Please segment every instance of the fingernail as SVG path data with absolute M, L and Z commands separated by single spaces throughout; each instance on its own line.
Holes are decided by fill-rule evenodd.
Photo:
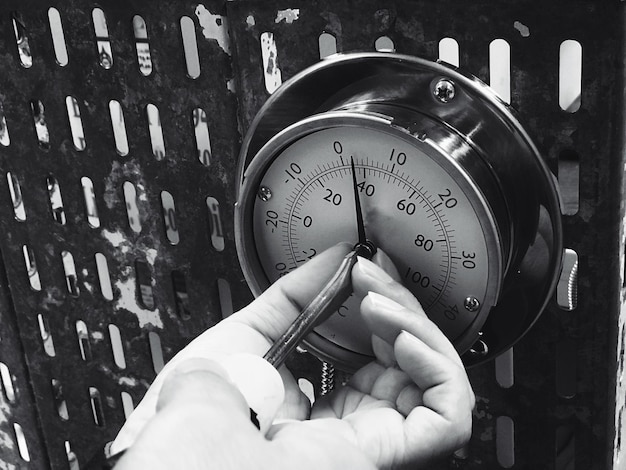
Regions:
M 374 307 L 381 310 L 394 311 L 398 311 L 405 310 L 405 307 L 398 303 L 380 294 L 371 291 L 367 294 L 374 306 Z
M 384 270 L 371 261 L 365 258 L 358 256 L 358 265 L 363 273 L 382 282 L 394 282 L 393 278 L 387 274 Z

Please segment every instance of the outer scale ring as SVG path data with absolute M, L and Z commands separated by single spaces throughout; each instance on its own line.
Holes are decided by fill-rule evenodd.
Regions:
M 521 337 L 536 320 L 550 299 L 558 277 L 562 253 L 559 201 L 553 178 L 532 142 L 508 106 L 497 98 L 489 88 L 473 77 L 465 76 L 447 66 L 408 56 L 384 53 L 360 53 L 334 56 L 298 74 L 271 96 L 258 114 L 244 140 L 240 157 L 240 176 L 255 174 L 256 163 L 247 171 L 247 167 L 265 145 L 280 147 L 280 141 L 272 138 L 290 126 L 319 113 L 341 110 L 378 115 L 392 125 L 412 133 L 428 128 L 427 135 L 454 137 L 445 141 L 434 137 L 433 142 L 467 172 L 487 199 L 499 237 L 493 244 L 501 254 L 502 267 L 497 289 L 495 307 L 469 328 L 466 337 L 474 339 L 482 328 L 481 340 L 489 349 L 478 353 L 471 352 L 463 355 L 464 362 L 469 365 L 487 360 L 507 349 Z M 237 246 L 244 273 L 254 293 L 258 295 L 265 286 L 258 280 L 248 240 L 251 234 L 245 220 L 251 191 L 246 191 L 247 180 L 238 198 L 235 225 Z M 443 78 L 455 86 L 455 98 L 445 103 L 433 96 L 433 89 Z M 456 345 L 461 352 L 468 348 L 468 340 Z M 460 146 L 471 151 L 457 153 Z M 471 153 L 480 157 L 467 158 Z
M 429 128 L 430 122 L 424 122 L 422 129 L 429 129 L 432 139 L 424 132 L 419 132 L 419 138 L 393 123 L 391 119 L 382 115 L 363 112 L 331 111 L 305 119 L 280 132 L 261 149 L 247 170 L 236 217 L 242 228 L 236 232 L 244 235 L 238 241 L 240 252 L 247 261 L 244 266 L 246 277 L 254 293 L 259 294 L 271 284 L 260 260 L 252 221 L 255 204 L 262 204 L 256 197 L 260 183 L 268 169 L 285 149 L 307 136 L 324 130 L 354 128 L 392 136 L 419 150 L 456 181 L 457 187 L 467 198 L 481 226 L 481 234 L 486 246 L 498 248 L 487 251 L 487 266 L 488 278 L 485 295 L 481 297 L 481 307 L 474 316 L 465 310 L 455 322 L 463 324 L 462 332 L 451 339 L 459 351 L 464 352 L 474 344 L 492 306 L 496 304 L 498 294 L 500 290 L 503 268 L 503 252 L 508 252 L 508 245 L 501 242 L 500 226 L 508 230 L 508 222 L 503 212 L 503 203 L 488 169 L 482 165 L 480 158 L 457 137 L 455 159 L 442 150 L 437 142 L 449 142 L 456 137 L 444 128 L 437 133 Z M 353 370 L 372 360 L 372 356 L 341 346 L 314 331 L 305 340 L 306 347 L 320 357 L 348 370 Z M 491 201 L 487 201 L 476 181 L 481 181 L 483 187 L 490 189 Z M 476 161 L 474 165 L 461 166 L 457 160 L 469 159 L 471 153 Z M 491 204 L 500 206 L 501 223 L 496 222 Z M 388 254 L 392 254 L 385 246 L 381 246 Z

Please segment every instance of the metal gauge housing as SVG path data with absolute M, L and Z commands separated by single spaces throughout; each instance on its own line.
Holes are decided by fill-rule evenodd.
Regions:
M 553 179 L 532 142 L 508 106 L 478 80 L 444 64 L 391 53 L 356 53 L 333 56 L 295 76 L 271 96 L 255 118 L 243 143 L 240 162 L 242 184 L 237 202 L 235 223 L 238 252 L 247 281 L 255 295 L 326 248 L 342 241 L 357 243 L 353 178 L 354 171 L 367 237 L 393 259 L 404 285 L 414 293 L 431 319 L 443 330 L 469 365 L 488 359 L 510 347 L 532 325 L 549 300 L 560 270 L 561 238 L 559 199 Z M 372 359 L 370 336 L 359 315 L 359 300 L 354 294 L 338 311 L 306 337 L 307 349 L 349 371 Z

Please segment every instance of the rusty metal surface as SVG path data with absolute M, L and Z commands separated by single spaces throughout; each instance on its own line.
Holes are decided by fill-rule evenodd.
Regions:
M 230 5 L 229 16 L 237 54 L 235 62 L 241 82 L 241 113 L 245 128 L 268 95 L 263 70 L 274 80 L 279 69 L 282 82 L 320 59 L 318 39 L 323 32 L 334 35 L 338 51 L 373 50 L 376 39 L 385 35 L 393 41 L 396 51 L 437 60 L 439 40 L 449 36 L 459 43 L 461 68 L 489 82 L 489 43 L 496 38 L 505 39 L 511 48 L 511 102 L 555 173 L 561 151 L 574 151 L 580 158 L 580 207 L 576 215 L 564 216 L 565 246 L 575 250 L 579 255 L 578 308 L 568 313 L 553 303 L 527 337 L 515 346 L 512 357 L 514 383 L 509 389 L 498 385 L 494 363 L 470 371 L 478 397 L 472 444 L 451 461 L 441 464 L 441 468 L 579 468 L 591 469 L 624 468 L 624 450 L 615 446 L 619 436 L 615 430 L 625 405 L 616 401 L 616 386 L 623 374 L 623 341 L 618 344 L 624 321 L 619 318 L 620 285 L 620 240 L 623 158 L 622 128 L 623 6 L 620 2 L 523 2 L 381 1 L 371 0 L 362 2 L 294 1 L 281 3 L 237 2 Z M 582 106 L 575 114 L 562 111 L 558 103 L 558 59 L 560 43 L 570 38 L 581 42 L 583 50 Z M 270 31 L 273 44 L 271 60 L 264 64 L 259 50 L 271 48 L 260 37 Z
M 0 145 L 0 246 L 5 276 L 0 278 L 0 360 L 10 371 L 16 396 L 10 401 L 5 384 L 0 381 L 0 468 L 76 468 L 66 454 L 66 440 L 80 463 L 115 435 L 124 418 L 121 392 L 128 392 L 136 405 L 155 373 L 149 336 L 159 335 L 165 362 L 190 339 L 228 313 L 231 301 L 223 286 L 229 285 L 235 310 L 250 299 L 236 258 L 231 210 L 235 195 L 239 127 L 244 131 L 267 96 L 264 68 L 285 79 L 319 60 L 318 35 L 331 32 L 340 51 L 373 50 L 377 37 L 389 36 L 397 51 L 436 60 L 440 38 L 453 37 L 460 43 L 460 67 L 489 82 L 489 42 L 500 37 L 511 45 L 512 67 L 511 102 L 554 171 L 564 149 L 580 156 L 580 207 L 576 214 L 564 217 L 565 245 L 579 253 L 578 306 L 569 313 L 552 304 L 528 336 L 515 346 L 513 356 L 514 385 L 502 388 L 493 363 L 470 370 L 478 398 L 471 446 L 440 468 L 531 468 L 566 469 L 571 461 L 579 469 L 624 469 L 626 457 L 616 427 L 620 422 L 623 438 L 624 388 L 624 314 L 620 320 L 623 260 L 622 198 L 624 153 L 623 6 L 622 2 L 508 0 L 467 2 L 449 0 L 237 2 L 102 1 L 97 3 L 69 0 L 57 3 L 68 48 L 68 65 L 56 64 L 48 16 L 49 2 L 4 0 L 0 6 L 0 101 L 10 137 L 10 146 Z M 584 66 L 581 107 L 576 113 L 564 113 L 558 106 L 558 48 L 565 39 L 577 39 L 583 46 Z M 186 71 L 180 17 L 192 19 L 200 57 L 200 76 L 191 80 Z M 148 77 L 139 72 L 132 21 L 137 13 L 146 21 L 153 68 Z M 114 64 L 109 70 L 100 65 L 92 17 L 94 6 L 105 12 Z M 208 166 L 199 161 L 195 138 L 194 109 L 205 109 L 213 158 Z M 166 150 L 163 160 L 153 155 L 145 108 L 151 102 L 160 110 Z M 129 145 L 127 156 L 116 153 L 108 101 L 117 100 L 123 109 Z M 81 151 L 74 147 L 65 104 L 66 95 L 78 99 L 87 147 Z M 32 67 L 21 66 L 12 23 L 18 11 L 32 52 Z M 101 226 L 90 227 L 80 182 L 84 175 L 92 179 Z M 63 225 L 53 218 L 46 180 L 51 174 L 58 180 L 67 222 Z M 160 201 L 163 189 L 173 195 L 179 242 L 172 245 Z M 137 233 L 128 220 L 123 184 L 128 181 L 136 186 L 141 227 Z M 39 145 L 30 104 L 41 100 L 50 137 L 48 145 Z M 27 219 L 17 221 L 5 173 L 19 178 Z M 94 254 L 107 258 L 113 294 L 110 300 L 101 294 Z M 25 266 L 23 244 L 33 249 L 42 289 L 33 291 Z M 109 326 L 112 322 L 120 329 L 127 367 L 121 368 L 113 356 Z M 225 248 L 215 245 L 215 221 L 207 207 L 207 196 L 219 201 Z M 303 355 L 291 362 L 301 376 L 314 380 L 321 366 Z M 273 32 L 277 51 L 266 67 L 262 62 L 261 34 Z M 69 292 L 60 253 L 71 251 L 78 275 Z M 89 387 L 98 388 L 101 403 L 100 426 L 94 422 Z M 55 350 L 54 358 L 40 332 L 38 314 L 47 319 Z M 28 446 L 28 462 L 18 450 L 14 424 L 21 424 Z M 82 354 L 75 322 L 83 320 L 88 332 Z M 62 384 L 63 401 L 52 387 L 52 378 Z M 224 39 L 227 15 L 231 43 Z
M 56 64 L 48 18 L 48 2 L 3 2 L 0 8 L 0 95 L 11 143 L 0 148 L 2 178 L 0 212 L 0 244 L 14 309 L 3 310 L 2 316 L 11 314 L 18 330 L 2 321 L 2 361 L 7 363 L 23 396 L 3 414 L 8 423 L 19 422 L 26 431 L 30 463 L 18 451 L 12 429 L 1 441 L 0 462 L 24 468 L 68 468 L 65 441 L 69 442 L 80 463 L 114 436 L 124 419 L 121 391 L 128 392 L 136 405 L 155 374 L 148 333 L 158 334 L 165 361 L 193 337 L 222 318 L 221 302 L 228 306 L 230 299 L 219 295 L 218 278 L 228 281 L 235 309 L 248 301 L 250 296 L 238 268 L 230 211 L 234 201 L 234 175 L 238 140 L 235 94 L 228 89 L 232 74 L 228 47 L 205 35 L 194 2 L 99 2 L 106 15 L 114 66 L 108 70 L 100 66 L 91 13 L 94 5 L 70 0 L 57 5 L 63 24 L 70 62 L 63 67 Z M 196 80 L 187 77 L 179 20 L 184 15 L 194 20 L 202 72 Z M 131 20 L 138 13 L 147 23 L 153 70 L 147 77 L 140 74 Z M 152 153 L 145 108 L 151 102 L 159 108 L 166 147 L 165 157 L 159 162 Z M 194 135 L 194 109 L 203 108 L 210 131 L 212 162 L 207 166 L 199 161 Z M 113 99 L 122 104 L 129 144 L 128 156 L 117 154 L 108 103 Z M 76 97 L 82 118 L 86 147 L 80 152 L 73 145 L 65 103 L 66 95 Z M 24 68 L 20 63 L 11 21 L 14 8 L 19 11 L 32 53 L 32 67 Z M 211 217 L 205 198 L 213 197 L 220 203 L 225 244 L 221 252 L 211 244 Z M 161 199 L 163 189 L 173 195 L 179 242 L 173 246 L 167 237 Z M 33 99 L 42 101 L 50 137 L 48 149 L 38 143 L 29 104 Z M 100 224 L 96 229 L 89 225 L 80 182 L 84 175 L 92 179 Z M 127 180 L 136 186 L 141 229 L 138 233 L 129 226 L 123 188 Z M 46 180 L 51 174 L 58 180 L 67 222 L 63 225 L 53 219 Z M 16 220 L 6 179 L 7 171 L 19 178 L 27 220 Z M 113 297 L 110 301 L 101 294 L 94 254 L 102 253 L 108 261 Z M 37 262 L 42 290 L 32 290 L 21 247 L 29 245 Z M 78 295 L 68 292 L 61 254 L 65 249 L 73 254 Z M 120 329 L 126 364 L 122 370 L 114 360 L 109 329 L 111 322 Z M 56 356 L 46 354 L 38 324 L 39 314 L 47 318 Z M 99 425 L 94 422 L 89 387 L 96 387 L 100 395 Z M 67 410 L 58 412 L 51 380 L 59 380 Z M 177 299 L 171 275 L 175 269 L 183 274 L 186 286 Z M 84 321 L 88 332 L 80 350 L 76 322 Z M 208 14 L 221 15 L 223 6 L 220 2 L 205 2 Z M 144 298 L 137 283 L 142 272 L 144 276 Z

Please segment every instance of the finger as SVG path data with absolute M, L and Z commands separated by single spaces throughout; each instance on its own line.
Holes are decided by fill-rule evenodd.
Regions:
M 446 356 L 457 364 L 462 365 L 461 359 L 451 343 L 439 328 L 426 316 L 420 306 L 418 310 L 410 309 L 387 297 L 371 291 L 363 300 L 361 306 L 362 317 L 372 332 L 390 344 L 394 343 L 400 331 L 405 330 L 417 337 L 431 348 Z
M 397 282 L 401 282 L 401 277 L 395 265 L 391 259 L 383 250 L 379 248 L 376 253 L 372 260 L 373 263 L 378 266 Z
M 422 310 L 421 305 L 412 293 L 398 281 L 399 277 L 395 268 L 391 263 L 386 256 L 380 255 L 378 259 L 387 267 L 384 269 L 373 262 L 363 258 L 359 257 L 357 262 L 352 271 L 352 280 L 355 292 L 362 296 L 366 295 L 370 291 L 379 293 L 388 297 L 408 308 L 414 310 Z
M 158 402 L 159 411 L 142 430 L 134 443 L 114 468 L 122 470 L 141 468 L 161 469 L 176 468 L 197 469 L 206 468 L 206 461 L 218 466 L 222 463 L 232 461 L 232 456 L 244 446 L 248 449 L 261 448 L 266 441 L 250 420 L 249 410 L 245 400 L 238 390 L 218 373 L 210 368 L 173 373 L 165 380 Z
M 298 468 L 302 470 L 316 470 L 321 468 L 332 470 L 356 469 L 363 470 L 374 470 L 375 466 L 362 450 L 357 447 L 357 437 L 354 430 L 346 421 L 330 418 L 305 421 L 285 423 L 277 427 L 272 437 L 272 444 L 283 465 L 289 462 L 290 467 L 276 466 L 267 468 Z
M 410 412 L 405 422 L 405 435 L 408 449 L 416 455 L 431 452 L 438 454 L 453 451 L 465 444 L 471 435 L 473 396 L 465 370 L 446 356 L 434 350 L 418 338 L 403 330 L 396 340 L 394 346 L 398 364 L 423 391 L 422 399 L 423 405 Z M 439 432 L 433 433 L 433 428 Z
M 276 415 L 276 419 L 291 419 L 302 420 L 307 419 L 310 413 L 311 403 L 305 394 L 300 389 L 292 373 L 284 366 L 278 369 L 283 381 L 285 385 L 285 396 L 283 404 L 279 409 Z
M 375 356 L 380 364 L 386 367 L 394 367 L 396 363 L 392 345 L 383 339 L 376 335 L 372 335 L 372 348 Z
M 188 360 L 178 365 L 176 369 L 166 377 L 160 391 L 156 408 L 158 412 L 169 406 L 179 406 L 183 404 L 191 406 L 195 404 L 199 406 L 215 406 L 224 407 L 245 416 L 249 414 L 248 404 L 239 390 L 227 378 L 228 372 L 217 362 L 199 358 Z
M 238 322 L 248 325 L 263 335 L 270 344 L 282 334 L 304 308 L 322 288 L 337 270 L 346 254 L 352 249 L 348 243 L 340 243 L 319 254 L 312 259 L 289 274 L 281 278 L 270 287 L 252 303 L 240 311 L 230 316 L 225 322 Z

